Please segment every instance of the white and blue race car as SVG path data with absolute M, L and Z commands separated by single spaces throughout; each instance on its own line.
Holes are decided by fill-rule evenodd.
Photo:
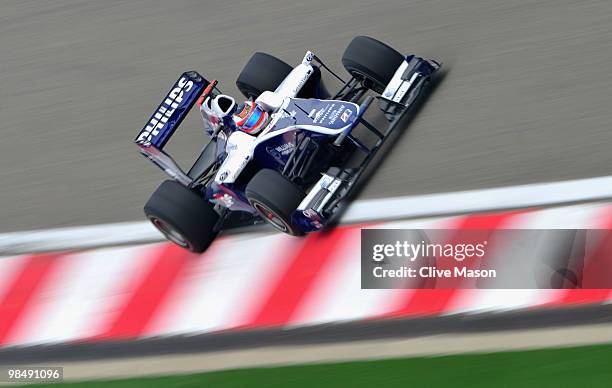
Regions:
M 171 241 L 194 252 L 204 252 L 221 230 L 240 225 L 267 222 L 285 233 L 297 235 L 320 230 L 339 214 L 365 170 L 385 141 L 415 104 L 440 66 L 439 62 L 410 55 L 405 56 L 383 43 L 369 37 L 359 36 L 353 39 L 343 54 L 342 63 L 351 77 L 347 82 L 334 73 L 310 50 L 295 68 L 270 55 L 258 52 L 253 55 L 237 79 L 236 84 L 247 100 L 239 102 L 220 91 L 215 80 L 209 81 L 194 71 L 184 72 L 135 139 L 141 153 L 160 167 L 173 179 L 163 182 L 152 195 L 144 207 L 146 217 Z M 210 139 L 188 171 L 184 172 L 163 148 L 194 105 L 198 108 Z M 375 98 L 388 123 L 384 128 L 377 128 L 363 117 Z M 333 96 L 322 83 L 321 69 L 325 69 L 343 84 Z M 374 135 L 376 140 L 369 145 L 357 135 L 356 127 Z

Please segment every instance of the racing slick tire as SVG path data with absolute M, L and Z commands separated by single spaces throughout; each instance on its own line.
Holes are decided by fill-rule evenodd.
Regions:
M 342 59 L 342 64 L 349 73 L 356 78 L 364 82 L 364 84 L 372 90 L 378 93 L 382 93 L 403 61 L 404 56 L 389 46 L 375 39 L 365 36 L 358 36 L 353 39 L 344 52 Z
M 193 252 L 201 253 L 206 250 L 216 237 L 217 233 L 214 229 L 219 217 L 212 204 L 201 197 L 195 192 L 172 180 L 167 180 L 162 183 L 151 196 L 143 208 L 146 216 L 153 224 L 167 239 L 180 246 Z
M 264 91 L 274 91 L 282 82 L 285 78 L 293 69 L 290 65 L 271 55 L 260 52 L 256 52 L 249 60 L 236 80 L 236 86 L 245 97 L 255 99 Z
M 296 236 L 304 233 L 292 223 L 291 216 L 306 195 L 302 189 L 284 177 L 278 171 L 267 169 L 262 169 L 251 179 L 246 188 L 246 195 L 251 205 L 257 210 L 261 217 L 277 229 L 285 233 Z

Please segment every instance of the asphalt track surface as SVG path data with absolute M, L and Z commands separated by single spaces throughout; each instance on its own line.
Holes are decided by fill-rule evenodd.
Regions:
M 142 205 L 164 175 L 139 155 L 131 141 L 180 72 L 194 68 L 209 78 L 217 78 L 225 92 L 238 96 L 233 81 L 253 51 L 266 51 L 295 64 L 307 49 L 313 50 L 336 70 L 341 71 L 340 56 L 353 35 L 366 34 L 384 41 L 400 50 L 443 60 L 447 73 L 407 131 L 394 141 L 391 151 L 360 196 L 366 198 L 460 190 L 605 175 L 609 175 L 612 158 L 611 106 L 609 66 L 612 61 L 612 1 L 553 0 L 536 2 L 525 0 L 406 1 L 340 0 L 329 1 L 239 0 L 226 2 L 186 0 L 164 1 L 58 1 L 8 0 L 0 4 L 0 232 L 141 219 Z M 184 164 L 189 163 L 204 141 L 197 115 L 191 115 L 168 148 Z M 329 89 L 337 85 L 327 76 Z

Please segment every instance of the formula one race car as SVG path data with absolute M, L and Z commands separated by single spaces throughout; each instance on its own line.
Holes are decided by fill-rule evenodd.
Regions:
M 208 81 L 195 71 L 184 72 L 174 85 L 135 140 L 141 153 L 160 167 L 174 180 L 163 181 L 144 206 L 145 215 L 169 240 L 194 252 L 204 252 L 221 229 L 237 225 L 266 222 L 285 233 L 298 235 L 322 229 L 339 211 L 370 162 L 405 114 L 410 110 L 441 65 L 434 60 L 402 55 L 390 47 L 372 38 L 359 36 L 352 40 L 343 55 L 342 64 L 352 77 L 346 83 L 309 50 L 295 69 L 273 56 L 258 52 L 253 55 L 237 79 L 236 84 L 247 100 L 239 103 L 218 89 L 216 80 Z M 187 173 L 162 149 L 194 105 L 198 107 L 210 140 Z M 389 123 L 384 129 L 378 129 L 363 117 L 374 99 Z M 322 67 L 344 84 L 337 93 L 331 96 L 322 83 L 321 71 Z M 355 130 L 359 126 L 376 136 L 376 143 L 369 146 L 359 139 Z M 360 159 L 352 156 L 358 152 L 364 154 Z

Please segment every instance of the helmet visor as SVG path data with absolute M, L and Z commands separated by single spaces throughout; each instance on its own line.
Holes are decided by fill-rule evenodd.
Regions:
M 251 112 L 251 113 L 244 124 L 242 126 L 247 130 L 255 128 L 259 122 L 260 122 L 263 117 L 263 111 L 257 106 L 255 106 Z
M 252 109 L 250 113 L 243 124 L 241 125 L 241 129 L 247 131 L 251 131 L 259 128 L 263 121 L 265 113 L 259 106 L 255 105 Z

